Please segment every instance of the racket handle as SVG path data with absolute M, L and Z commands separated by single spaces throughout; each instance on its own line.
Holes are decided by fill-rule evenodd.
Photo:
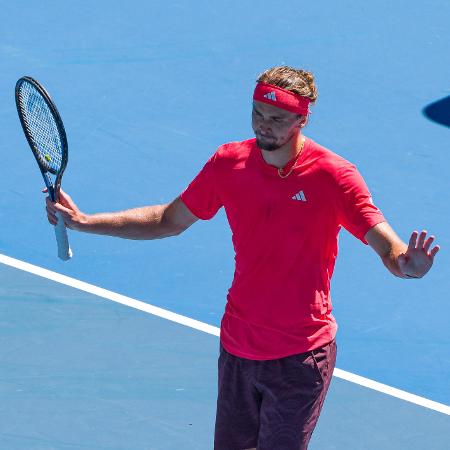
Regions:
M 58 221 L 55 227 L 55 234 L 57 243 L 58 251 L 58 257 L 65 261 L 69 260 L 72 256 L 72 252 L 69 244 L 67 232 L 64 222 L 59 212 L 55 214 L 58 220 Z

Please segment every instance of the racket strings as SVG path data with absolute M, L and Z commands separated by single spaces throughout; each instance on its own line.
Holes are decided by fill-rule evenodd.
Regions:
M 26 127 L 33 142 L 38 159 L 45 169 L 53 173 L 58 172 L 62 165 L 62 144 L 58 127 L 53 114 L 42 95 L 31 84 L 24 82 L 21 86 L 19 92 L 19 99 Z

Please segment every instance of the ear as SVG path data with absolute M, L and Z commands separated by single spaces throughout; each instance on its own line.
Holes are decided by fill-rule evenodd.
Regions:
M 301 115 L 299 118 L 299 127 L 300 129 L 305 127 L 308 121 L 308 116 L 306 115 Z

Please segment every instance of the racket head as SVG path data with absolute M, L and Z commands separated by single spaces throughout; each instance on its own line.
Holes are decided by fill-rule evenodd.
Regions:
M 62 175 L 66 167 L 68 159 L 68 147 L 65 129 L 60 115 L 54 103 L 49 95 L 40 83 L 31 77 L 26 76 L 19 79 L 16 84 L 15 91 L 15 98 L 18 113 L 23 130 L 32 151 L 40 168 L 45 180 L 50 179 L 44 175 L 49 173 L 56 176 L 56 180 L 53 187 L 56 195 L 58 193 Z

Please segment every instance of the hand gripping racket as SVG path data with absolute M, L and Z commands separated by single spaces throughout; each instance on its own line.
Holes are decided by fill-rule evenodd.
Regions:
M 50 198 L 54 202 L 58 201 L 62 176 L 67 164 L 68 156 L 68 147 L 66 135 L 63 123 L 55 105 L 46 91 L 38 82 L 30 77 L 22 77 L 17 81 L 15 89 L 15 100 L 22 128 L 40 169 L 49 193 Z M 58 256 L 63 260 L 71 259 L 72 253 L 69 244 L 66 227 L 61 215 L 57 213 L 58 222 L 55 228 L 55 232 L 58 249 Z

